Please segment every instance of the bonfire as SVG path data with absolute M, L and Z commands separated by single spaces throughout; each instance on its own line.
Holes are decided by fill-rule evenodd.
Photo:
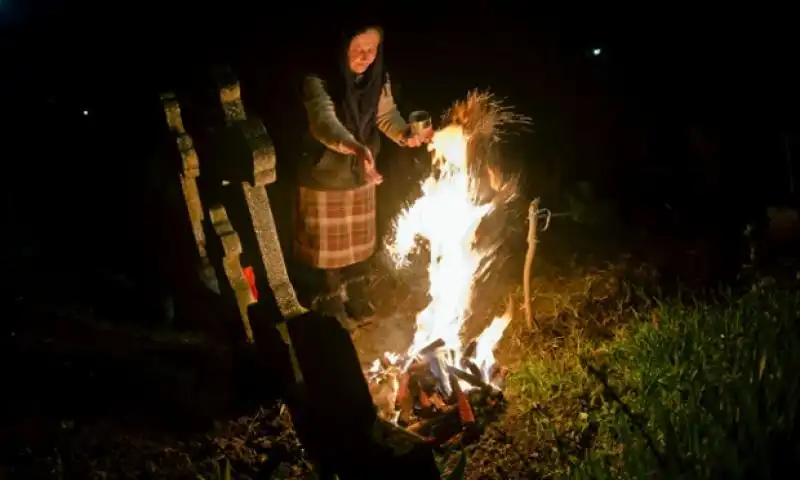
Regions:
M 444 126 L 435 133 L 429 147 L 433 155 L 432 172 L 421 184 L 422 195 L 400 214 L 394 223 L 393 236 L 386 248 L 399 269 L 406 265 L 412 253 L 422 248 L 428 248 L 429 304 L 417 315 L 415 335 L 406 352 L 387 352 L 374 362 L 367 375 L 382 416 L 439 445 L 457 442 L 480 428 L 480 421 L 503 408 L 502 385 L 505 371 L 496 365 L 494 350 L 511 320 L 513 309 L 510 303 L 504 315 L 494 318 L 478 337 L 467 341 L 462 338 L 462 328 L 469 317 L 475 282 L 492 265 L 498 245 L 479 245 L 475 236 L 481 223 L 500 205 L 516 196 L 516 181 L 502 181 L 502 175 L 479 154 L 498 139 L 503 126 L 512 123 L 527 123 L 528 119 L 513 113 L 489 94 L 474 91 L 463 101 L 457 102 L 443 117 Z M 488 202 L 481 193 L 481 184 L 491 185 L 492 195 Z

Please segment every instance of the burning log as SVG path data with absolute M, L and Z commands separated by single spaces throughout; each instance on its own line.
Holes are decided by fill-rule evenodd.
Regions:
M 453 373 L 451 369 L 448 373 L 453 390 L 457 408 L 458 406 L 459 417 L 463 426 L 466 427 L 475 423 L 475 417 L 471 405 L 467 396 L 461 388 L 459 384 L 458 379 Z
M 427 359 L 421 358 L 413 361 L 407 370 L 412 373 L 428 370 L 430 368 Z
M 439 411 L 440 411 L 444 410 L 447 405 L 441 395 L 437 392 L 430 396 L 430 398 L 431 404 Z
M 452 366 L 448 367 L 448 372 L 452 375 L 458 379 L 465 381 L 474 387 L 479 388 L 488 392 L 494 389 L 492 386 L 482 380 L 479 375 L 476 375 L 470 372 L 470 373 L 464 371 Z
M 444 394 L 450 396 L 453 392 L 453 387 L 450 382 L 450 377 L 447 371 L 448 359 L 448 353 L 444 348 L 440 348 L 429 354 L 429 359 L 430 369 L 433 374 L 438 380 Z
M 486 421 L 493 419 L 505 406 L 502 393 L 497 386 L 505 376 L 507 369 L 497 368 L 483 373 L 475 363 L 476 341 L 470 342 L 458 366 L 454 365 L 452 352 L 444 348 L 444 341 L 437 340 L 421 350 L 419 355 L 407 365 L 406 371 L 400 371 L 398 365 L 407 364 L 403 361 L 397 362 L 379 361 L 381 371 L 374 372 L 373 379 L 375 400 L 380 409 L 382 418 L 394 418 L 400 426 L 434 446 L 444 447 L 470 441 L 478 435 Z M 388 401 L 394 400 L 389 409 L 387 409 Z
M 462 360 L 462 368 L 466 369 L 471 375 L 480 380 L 482 376 L 480 369 L 471 359 L 466 359 L 466 358 Z
M 474 357 L 477 347 L 477 339 L 472 339 L 474 340 L 470 341 L 464 349 L 462 358 L 466 360 Z
M 424 357 L 433 353 L 445 347 L 446 345 L 444 341 L 440 338 L 430 344 L 419 351 L 418 356 L 420 357 Z
M 406 427 L 406 429 L 412 432 L 419 432 L 426 429 L 428 427 L 442 421 L 447 417 L 457 412 L 457 405 L 447 405 L 441 409 L 436 416 L 420 420 Z
M 402 420 L 407 422 L 413 412 L 413 400 L 411 396 L 410 383 L 410 374 L 407 372 L 401 374 L 396 400 L 396 408 L 398 408 L 400 412 L 399 418 Z
M 418 400 L 420 405 L 423 409 L 427 409 L 431 407 L 432 403 L 430 400 L 429 396 L 427 394 L 424 390 L 420 390 L 418 397 Z

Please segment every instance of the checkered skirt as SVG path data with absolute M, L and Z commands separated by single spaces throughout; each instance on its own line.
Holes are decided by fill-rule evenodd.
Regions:
M 295 232 L 294 247 L 296 258 L 316 268 L 331 269 L 345 267 L 367 259 L 373 254 L 376 246 L 376 193 L 375 186 L 371 184 L 347 190 L 318 190 L 306 187 L 300 187 L 295 218 Z

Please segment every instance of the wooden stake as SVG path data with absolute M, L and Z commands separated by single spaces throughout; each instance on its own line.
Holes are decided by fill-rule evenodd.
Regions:
M 539 213 L 539 199 L 537 198 L 530 203 L 529 207 L 528 218 L 529 226 L 527 242 L 528 246 L 525 259 L 523 284 L 525 307 L 525 316 L 528 329 L 534 329 L 534 322 L 531 307 L 530 281 L 532 265 L 536 250 L 537 237 L 536 237 L 538 213 Z

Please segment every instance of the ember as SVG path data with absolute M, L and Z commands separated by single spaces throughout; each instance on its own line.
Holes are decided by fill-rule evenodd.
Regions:
M 411 254 L 423 245 L 418 239 L 423 238 L 429 252 L 428 276 L 430 302 L 417 316 L 416 332 L 406 355 L 387 354 L 374 363 L 368 374 L 373 391 L 373 397 L 383 416 L 438 445 L 466 441 L 505 406 L 501 390 L 504 372 L 496 366 L 493 351 L 511 320 L 513 309 L 510 303 L 505 315 L 495 318 L 479 337 L 466 345 L 462 344 L 461 331 L 470 310 L 475 280 L 492 265 L 498 245 L 480 246 L 476 240 L 476 233 L 483 220 L 500 204 L 514 197 L 514 184 L 500 182 L 498 172 L 488 172 L 496 199 L 487 203 L 481 201 L 481 177 L 486 176 L 485 159 L 476 158 L 477 145 L 486 145 L 497 140 L 500 126 L 510 123 L 527 123 L 527 119 L 511 113 L 487 94 L 474 92 L 464 101 L 456 103 L 446 116 L 447 125 L 434 134 L 430 147 L 433 154 L 432 173 L 422 182 L 422 196 L 399 215 L 395 223 L 394 238 L 386 248 L 399 268 L 407 262 Z

